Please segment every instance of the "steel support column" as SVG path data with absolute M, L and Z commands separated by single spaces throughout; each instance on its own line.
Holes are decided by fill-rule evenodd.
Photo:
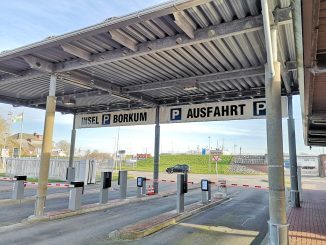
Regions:
M 35 216 L 44 216 L 45 199 L 46 201 L 48 179 L 50 160 L 52 148 L 53 129 L 54 123 L 56 104 L 55 90 L 56 90 L 56 75 L 51 75 L 49 92 L 49 96 L 47 97 L 46 110 L 44 129 L 43 134 L 43 138 L 41 158 L 39 175 L 38 182 L 38 187 L 36 200 L 35 207 L 35 213 L 34 211 Z
M 156 107 L 155 131 L 155 135 L 154 154 L 154 171 L 153 176 L 154 182 L 154 193 L 157 194 L 158 192 L 158 188 L 159 170 L 159 158 L 160 150 L 159 152 L 160 142 L 160 133 L 159 114 L 159 106 Z
M 266 66 L 265 84 L 266 90 L 267 130 L 267 142 L 268 164 L 269 192 L 269 212 L 270 216 L 269 225 L 269 241 L 271 245 L 288 244 L 288 227 L 286 218 L 285 191 L 284 179 L 283 156 L 282 122 L 281 99 L 281 87 L 280 66 L 280 62 L 274 62 L 274 68 L 275 74 L 273 78 L 270 78 L 270 72 Z
M 295 121 L 293 117 L 293 110 L 292 95 L 288 96 L 288 111 L 289 115 L 288 120 L 288 135 L 289 149 L 290 165 L 291 187 L 291 192 L 290 190 L 291 197 L 291 201 L 292 207 L 300 207 L 300 197 L 298 189 L 297 167 L 296 143 L 295 132 Z
M 67 171 L 67 181 L 70 182 L 75 180 L 75 168 L 73 166 L 74 158 L 75 142 L 76 138 L 76 134 L 75 123 L 76 116 L 74 113 L 73 128 L 71 134 L 70 150 L 69 161 L 69 165 Z

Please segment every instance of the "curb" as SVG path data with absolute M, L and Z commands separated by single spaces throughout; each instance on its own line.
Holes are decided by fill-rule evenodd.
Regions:
M 109 233 L 109 239 L 116 240 L 133 240 L 145 237 L 154 233 L 164 228 L 166 228 L 175 224 L 194 215 L 211 208 L 224 202 L 230 199 L 230 197 L 226 197 L 222 199 L 217 199 L 217 200 L 205 205 L 200 202 L 195 203 L 187 206 L 188 211 L 186 211 L 183 213 L 179 214 L 174 211 L 167 212 L 160 215 L 160 222 L 157 223 L 144 228 L 141 227 L 152 221 L 151 218 L 134 224 L 121 229 L 116 230 Z
M 0 226 L 0 234 L 4 232 L 14 230 L 14 229 L 23 227 L 27 225 L 36 223 L 43 222 L 60 219 L 79 215 L 97 211 L 105 210 L 119 206 L 131 203 L 143 202 L 143 201 L 161 198 L 161 197 L 165 197 L 176 194 L 176 191 L 168 191 L 166 192 L 162 192 L 161 194 L 149 196 L 145 196 L 141 198 L 134 197 L 127 199 L 121 201 L 117 199 L 110 202 L 112 203 L 102 204 L 97 203 L 84 206 L 79 210 L 75 211 L 67 210 L 69 209 L 54 212 L 45 214 L 44 216 L 38 217 L 33 215 L 28 217 L 24 219 L 19 223 L 12 224 L 5 226 Z M 201 188 L 198 186 L 194 186 L 188 189 L 191 190 L 195 190 Z M 56 193 L 52 195 L 59 194 Z
M 52 213 L 46 213 L 45 216 L 39 217 L 31 216 L 26 219 L 23 220 L 23 223 L 33 223 L 45 221 L 55 220 L 87 213 L 105 210 L 119 206 L 128 204 L 133 203 L 143 202 L 144 201 L 156 199 L 163 197 L 165 197 L 176 194 L 176 191 L 171 191 L 167 192 L 162 192 L 161 194 L 141 197 L 142 198 L 133 197 L 122 200 L 120 199 L 113 200 L 106 204 L 101 204 L 97 203 L 83 206 L 82 208 L 76 211 L 68 210 L 68 209 L 60 211 L 50 212 Z M 201 188 L 197 186 L 190 189 L 188 190 L 192 190 Z

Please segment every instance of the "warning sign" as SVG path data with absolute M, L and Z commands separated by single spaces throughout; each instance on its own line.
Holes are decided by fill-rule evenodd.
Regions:
M 218 162 L 220 159 L 221 158 L 217 155 L 213 155 L 212 160 L 213 161 L 214 161 Z

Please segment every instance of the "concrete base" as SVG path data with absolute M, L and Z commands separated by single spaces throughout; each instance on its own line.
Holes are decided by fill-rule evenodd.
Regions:
M 101 187 L 100 192 L 100 204 L 106 204 L 108 201 L 108 188 L 102 189 Z
M 228 195 L 225 194 L 227 193 L 218 192 L 214 193 L 214 197 L 217 198 L 224 198 Z
M 81 208 L 81 201 L 83 189 L 83 187 L 75 187 L 70 189 L 69 199 L 69 203 L 68 208 L 71 210 L 77 210 Z
M 268 220 L 269 234 L 269 245 L 284 245 L 288 244 L 288 224 L 283 225 L 279 224 L 274 224 L 269 221 Z
M 291 190 L 290 193 L 290 198 L 292 207 L 298 207 L 296 208 L 300 207 L 300 202 L 299 191 Z

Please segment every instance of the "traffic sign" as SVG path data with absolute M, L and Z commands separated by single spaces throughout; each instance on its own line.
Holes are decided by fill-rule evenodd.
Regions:
M 213 156 L 212 160 L 217 162 L 217 161 L 221 160 L 220 159 L 219 155 L 213 155 Z

